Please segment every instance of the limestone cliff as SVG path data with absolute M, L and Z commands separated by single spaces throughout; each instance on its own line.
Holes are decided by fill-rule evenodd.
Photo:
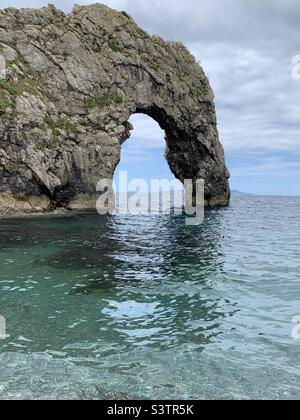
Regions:
M 184 46 L 179 43 L 167 42 L 156 36 L 150 36 L 136 25 L 126 13 L 121 13 L 99 4 L 89 6 L 75 6 L 72 12 L 67 15 L 52 6 L 40 9 L 10 9 L 0 10 L 0 54 L 6 59 L 6 76 L 0 80 L 0 213 L 47 211 L 60 207 L 75 209 L 95 206 L 95 186 L 100 178 L 112 178 L 115 169 L 119 162 L 122 143 L 130 137 L 131 125 L 127 122 L 133 113 L 142 113 L 149 115 L 165 130 L 167 147 L 166 157 L 173 173 L 181 180 L 200 177 L 206 180 L 206 201 L 208 205 L 228 205 L 230 194 L 228 182 L 229 175 L 225 165 L 223 149 L 218 138 L 213 92 L 203 71 Z

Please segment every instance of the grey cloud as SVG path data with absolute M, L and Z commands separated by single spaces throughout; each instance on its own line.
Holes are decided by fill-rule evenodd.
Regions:
M 193 42 L 229 42 L 235 44 L 246 45 L 257 48 L 266 42 L 275 44 L 281 43 L 288 39 L 297 45 L 297 37 L 300 18 L 300 8 L 297 0 L 266 0 L 262 1 L 244 0 L 150 0 L 101 0 L 109 6 L 128 11 L 138 22 L 152 33 L 157 33 L 169 39 L 178 40 L 188 43 Z M 1 7 L 15 6 L 20 7 L 39 7 L 47 5 L 48 1 L 40 0 L 1 0 Z M 65 11 L 70 11 L 74 3 L 73 1 L 52 0 L 51 2 Z M 94 1 L 74 1 L 81 4 L 90 4 Z
M 257 47 L 265 43 L 280 43 L 288 38 L 297 44 L 297 32 L 300 19 L 300 9 L 297 0 L 266 0 L 262 1 L 244 0 L 154 0 L 149 1 L 131 0 L 123 1 L 104 1 L 104 3 L 120 8 L 125 8 L 137 21 L 151 32 L 160 34 L 169 39 L 181 40 L 187 43 L 199 41 L 218 42 L 223 41 L 238 45 Z

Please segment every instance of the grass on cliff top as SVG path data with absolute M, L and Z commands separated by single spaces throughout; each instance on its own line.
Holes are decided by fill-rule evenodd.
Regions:
M 99 108 L 103 108 L 111 106 L 114 103 L 118 105 L 122 104 L 123 102 L 123 98 L 120 94 L 115 96 L 107 94 L 108 95 L 100 96 L 102 97 L 97 97 L 89 98 L 84 101 L 84 104 L 87 109 Z
M 132 19 L 130 15 L 125 11 L 121 11 L 120 13 L 128 19 Z

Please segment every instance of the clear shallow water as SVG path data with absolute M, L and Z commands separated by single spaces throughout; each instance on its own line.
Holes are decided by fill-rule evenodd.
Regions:
M 187 228 L 181 216 L 101 217 L 93 213 L 21 219 L 0 220 L 0 313 L 6 317 L 8 338 L 0 341 L 0 398 L 81 398 L 83 392 L 91 395 L 98 386 L 111 397 L 170 398 L 243 398 L 300 398 L 300 342 L 292 339 L 292 318 L 300 313 L 300 198 L 234 197 L 231 208 L 208 211 L 203 226 Z

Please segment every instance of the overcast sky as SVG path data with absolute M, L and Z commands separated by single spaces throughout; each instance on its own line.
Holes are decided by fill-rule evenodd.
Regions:
M 227 161 L 232 177 L 231 182 L 232 188 L 247 192 L 266 194 L 281 194 L 300 195 L 300 140 L 299 136 L 300 114 L 300 80 L 294 80 L 292 76 L 292 58 L 300 53 L 299 31 L 300 15 L 300 2 L 295 0 L 111 0 L 102 0 L 103 3 L 120 10 L 125 10 L 134 17 L 138 24 L 152 34 L 158 34 L 167 39 L 183 41 L 201 63 L 208 76 L 215 91 L 220 135 L 221 140 L 225 148 Z M 157 176 L 168 176 L 168 168 L 163 159 L 163 134 L 157 125 L 148 118 L 135 116 L 134 120 L 135 130 L 131 139 L 123 146 L 122 161 L 119 169 L 129 169 L 132 175 L 140 177 L 145 173 Z M 47 5 L 48 1 L 34 0 L 1 0 L 1 7 L 38 7 Z M 71 10 L 73 1 L 51 1 L 54 5 L 66 11 Z M 89 4 L 94 2 L 86 1 L 75 1 L 80 4 Z

